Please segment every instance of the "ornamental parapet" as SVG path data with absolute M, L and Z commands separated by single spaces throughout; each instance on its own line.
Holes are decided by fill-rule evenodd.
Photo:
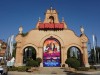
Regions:
M 39 30 L 63 30 L 64 28 L 64 24 L 62 23 L 39 23 L 39 27 L 38 25 Z

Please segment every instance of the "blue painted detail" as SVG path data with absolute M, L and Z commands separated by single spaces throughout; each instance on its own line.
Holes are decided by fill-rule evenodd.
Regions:
M 47 62 L 49 61 L 47 61 L 43 63 L 44 67 L 60 67 L 60 62 L 56 62 L 55 60 L 55 62 L 51 61 Z

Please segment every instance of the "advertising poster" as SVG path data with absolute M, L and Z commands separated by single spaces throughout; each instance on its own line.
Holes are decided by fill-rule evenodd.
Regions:
M 43 66 L 46 67 L 60 67 L 60 62 L 61 64 L 60 59 L 61 61 L 60 55 L 61 57 L 60 53 L 61 49 L 60 51 L 60 45 L 58 41 L 54 39 L 48 39 L 44 42 L 44 46 L 43 50 L 44 48 L 43 55 Z

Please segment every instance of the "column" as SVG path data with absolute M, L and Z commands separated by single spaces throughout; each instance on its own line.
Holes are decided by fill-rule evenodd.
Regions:
M 87 45 L 84 41 L 82 44 L 83 44 L 83 62 L 85 67 L 90 67 L 89 63 L 88 62 L 88 54 L 87 49 Z
M 61 47 L 61 68 L 64 63 L 65 65 L 65 55 L 66 53 L 64 51 L 65 48 L 63 47 Z
M 17 48 L 16 53 L 16 57 L 15 64 L 13 64 L 17 67 L 18 66 L 23 66 L 23 55 L 24 54 L 20 53 L 20 48 Z
M 68 49 L 64 47 L 63 48 L 63 62 L 65 65 L 65 67 L 68 67 L 68 63 L 67 65 L 65 62 L 67 58 L 67 55 Z
M 38 58 L 39 56 L 42 60 L 41 65 L 40 63 L 40 67 L 43 67 L 43 47 L 38 47 Z

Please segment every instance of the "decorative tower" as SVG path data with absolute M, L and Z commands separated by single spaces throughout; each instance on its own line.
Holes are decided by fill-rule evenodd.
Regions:
M 38 23 L 37 22 L 36 28 L 38 28 L 40 30 L 60 30 L 67 29 L 67 25 L 65 23 L 63 18 L 62 22 L 59 22 L 58 15 L 57 11 L 54 9 L 52 9 L 52 7 L 46 11 L 45 16 L 44 22 Z
M 88 62 L 88 56 L 87 45 L 88 39 L 84 32 L 84 30 L 83 25 L 80 30 L 81 32 L 80 38 L 82 43 L 83 55 L 83 63 L 85 67 L 89 67 L 90 66 Z

